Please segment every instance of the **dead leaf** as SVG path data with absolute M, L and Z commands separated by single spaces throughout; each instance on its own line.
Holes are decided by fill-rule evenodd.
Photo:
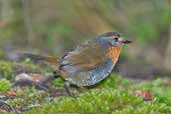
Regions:
M 9 91 L 5 93 L 8 95 L 13 96 L 17 96 L 17 95 L 16 91 Z
M 132 92 L 134 93 L 132 94 L 134 94 L 143 98 L 145 102 L 146 101 L 152 101 L 153 100 L 153 96 L 151 92 L 150 91 L 140 90 L 136 90 Z

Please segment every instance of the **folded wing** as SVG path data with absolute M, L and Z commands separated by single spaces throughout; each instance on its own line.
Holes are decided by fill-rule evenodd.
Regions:
M 60 66 L 61 70 L 62 70 L 68 73 L 75 73 L 83 71 L 87 71 L 93 69 L 97 67 L 97 65 L 99 65 L 103 63 L 104 63 L 104 62 L 106 58 L 107 53 L 107 49 L 106 49 L 98 43 L 93 43 L 95 44 L 88 44 L 78 47 L 73 51 L 69 52 L 62 58 L 61 63 L 61 68 Z

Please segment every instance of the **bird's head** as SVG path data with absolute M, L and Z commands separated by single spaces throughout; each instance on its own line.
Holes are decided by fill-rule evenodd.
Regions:
M 99 36 L 98 39 L 102 42 L 107 44 L 111 46 L 122 46 L 124 44 L 128 44 L 132 42 L 133 41 L 125 40 L 124 39 L 119 33 L 113 32 L 108 32 L 106 33 L 105 33 Z

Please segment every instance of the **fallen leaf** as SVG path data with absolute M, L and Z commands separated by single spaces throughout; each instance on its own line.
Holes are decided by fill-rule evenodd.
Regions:
M 17 95 L 16 91 L 9 91 L 5 93 L 9 95 L 12 96 L 17 96 Z
M 152 101 L 153 99 L 152 93 L 150 91 L 140 90 L 136 90 L 132 92 L 134 93 L 132 94 L 138 95 L 136 96 L 141 96 L 144 100 L 145 101 Z

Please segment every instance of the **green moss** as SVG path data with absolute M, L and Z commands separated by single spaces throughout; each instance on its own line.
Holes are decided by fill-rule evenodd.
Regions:
M 54 98 L 53 103 L 45 98 L 50 97 L 48 93 L 40 93 L 35 88 L 20 90 L 16 92 L 19 94 L 24 94 L 25 98 L 18 98 L 8 101 L 12 105 L 17 108 L 24 107 L 37 103 L 41 104 L 42 108 L 36 108 L 32 110 L 22 113 L 25 114 L 40 114 L 67 113 L 90 114 L 155 114 L 159 113 L 170 114 L 171 112 L 171 88 L 170 90 L 171 83 L 170 79 L 158 79 L 153 81 L 138 83 L 132 83 L 134 82 L 124 78 L 123 79 L 120 75 L 112 73 L 107 78 L 97 85 L 93 87 L 88 88 L 87 91 L 77 95 L 75 98 L 68 96 L 58 97 Z M 140 98 L 131 92 L 135 90 L 147 90 L 151 92 L 153 96 L 153 100 L 148 102 L 144 101 L 141 96 Z M 10 82 L 4 79 L 0 81 L 0 91 L 6 91 L 10 90 Z M 65 81 L 60 78 L 53 81 L 54 86 L 58 88 L 63 86 Z M 11 74 L 13 73 L 12 68 L 17 63 L 10 63 L 12 67 L 11 68 Z M 29 63 L 21 63 L 24 65 L 33 66 Z M 8 114 L 10 113 L 5 113 Z
M 0 82 L 0 92 L 5 92 L 10 90 L 11 88 L 11 84 L 8 80 L 4 79 L 1 79 Z
M 12 79 L 10 78 L 14 75 L 13 72 L 13 64 L 11 62 L 1 61 L 0 62 L 0 71 L 1 79 L 2 77 L 8 79 Z
M 143 103 L 139 105 L 136 107 L 129 106 L 129 107 L 122 109 L 124 110 L 119 110 L 115 112 L 111 113 L 114 114 L 170 114 L 171 112 L 170 107 L 169 107 L 164 104 L 160 104 L 156 102 L 152 102 L 152 103 L 150 102 L 146 102 L 148 103 Z
M 57 113 L 70 113 L 89 114 L 137 114 L 155 114 L 160 112 L 163 113 L 169 114 L 171 113 L 171 109 L 166 104 L 158 102 L 158 100 L 157 99 L 151 102 L 146 102 L 144 101 L 140 98 L 133 95 L 126 91 L 114 89 L 94 89 L 90 91 L 82 94 L 81 94 L 76 98 L 69 97 L 65 97 L 57 98 L 54 104 L 46 105 L 41 109 L 35 109 L 29 112 L 25 112 L 24 114 L 38 114 Z
M 17 74 L 16 73 L 16 69 L 18 68 L 23 69 L 30 70 L 30 73 L 37 71 L 48 71 L 49 69 L 44 68 L 44 70 L 42 66 L 41 69 L 39 65 L 36 65 L 30 62 L 31 61 L 27 61 L 20 63 L 13 62 L 7 61 L 0 61 L 0 78 L 4 78 L 9 80 L 14 79 L 14 78 Z
M 152 82 L 146 82 L 139 84 L 135 84 L 130 88 L 133 89 L 138 89 L 151 91 L 151 93 L 155 96 L 157 101 L 161 103 L 163 103 L 169 106 L 171 106 L 171 88 L 170 90 L 171 82 L 170 84 L 171 80 L 169 79 L 158 79 Z
M 124 88 L 125 89 L 130 86 L 131 82 L 132 81 L 122 78 L 120 75 L 112 73 L 113 74 L 111 74 L 105 79 L 100 83 L 97 85 L 104 88 L 114 88 L 115 89 L 120 88 Z
M 62 87 L 63 89 L 65 81 L 65 80 L 61 78 L 56 78 L 58 79 L 55 79 L 53 83 L 55 87 L 60 88 Z
M 45 102 L 43 99 L 42 101 L 43 97 L 41 93 L 42 92 L 35 91 L 37 90 L 33 87 L 34 88 L 29 88 L 22 90 L 18 90 L 17 93 L 18 94 L 24 95 L 23 96 L 22 100 L 21 98 L 16 98 L 14 99 L 9 101 L 9 105 L 10 104 L 15 107 L 18 108 L 19 108 L 23 107 L 21 108 L 36 104 L 43 102 Z M 47 96 L 48 96 L 48 94 L 44 94 Z
M 105 90 L 107 89 L 95 89 L 90 91 L 79 95 L 80 96 L 76 98 L 68 97 L 64 97 L 58 98 L 56 99 L 56 103 L 52 105 L 46 105 L 44 109 L 43 107 L 43 110 L 38 109 L 34 110 L 32 110 L 32 113 L 28 112 L 24 114 L 34 114 L 35 112 L 38 114 L 46 114 L 48 110 L 49 113 L 73 113 L 86 114 L 84 113 L 91 114 L 105 114 L 118 109 L 122 109 L 125 107 L 126 107 L 131 104 L 131 105 L 135 106 L 140 103 L 141 103 L 142 100 L 132 95 L 125 91 L 115 90 L 111 89 Z
M 170 102 L 171 100 L 171 91 L 169 88 L 170 86 L 165 81 L 169 79 L 164 80 L 158 79 L 152 82 L 145 82 L 138 84 L 134 84 L 126 79 L 120 78 L 122 77 L 116 74 L 111 74 L 110 76 L 97 86 L 90 89 L 86 92 L 80 94 L 74 98 L 68 96 L 64 97 L 60 97 L 56 98 L 54 103 L 50 104 L 44 104 L 42 109 L 34 109 L 28 112 L 23 113 L 26 114 L 34 114 L 61 113 L 69 113 L 90 114 L 155 114 L 159 113 L 170 114 L 171 112 L 170 106 L 171 106 Z M 130 91 L 137 90 L 149 90 L 152 94 L 154 98 L 152 101 L 147 102 L 142 99 L 142 98 L 135 95 Z M 63 82 L 58 81 L 62 84 Z

